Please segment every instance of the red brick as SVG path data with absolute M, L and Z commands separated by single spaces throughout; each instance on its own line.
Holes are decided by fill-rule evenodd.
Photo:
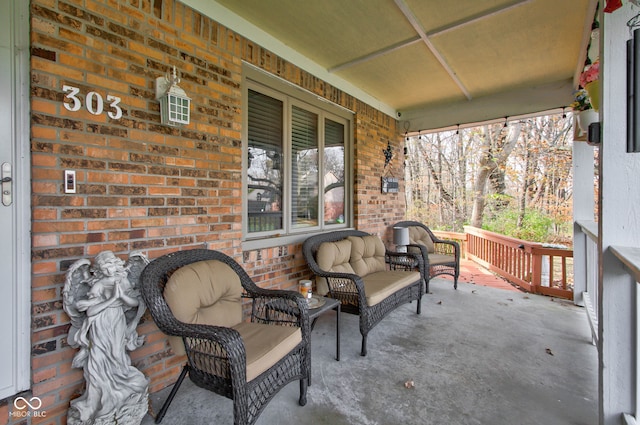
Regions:
M 383 167 L 381 151 L 388 140 L 400 142 L 395 120 L 345 94 L 181 4 L 175 1 L 75 0 L 60 3 L 49 0 L 32 0 L 32 9 L 47 8 L 54 14 L 36 13 L 32 20 L 32 78 L 34 123 L 32 127 L 33 235 L 33 312 L 37 312 L 32 344 L 40 350 L 56 350 L 32 357 L 34 387 L 50 400 L 50 417 L 42 423 L 63 424 L 69 400 L 80 393 L 81 371 L 70 368 L 75 351 L 64 345 L 65 330 L 70 321 L 59 305 L 65 270 L 71 262 L 110 249 L 125 257 L 132 249 L 142 249 L 151 259 L 176 250 L 204 245 L 241 257 L 242 199 L 241 161 L 242 107 L 241 76 L 242 59 L 271 71 L 310 91 L 340 101 L 341 105 L 356 111 L 355 202 L 357 227 L 384 234 L 384 222 L 399 218 L 401 197 L 380 197 L 377 171 Z M 191 125 L 173 129 L 159 124 L 159 108 L 153 93 L 154 79 L 164 74 L 173 62 L 187 76 L 180 85 L 195 99 Z M 261 250 L 262 259 L 242 263 L 250 275 L 257 275 L 261 286 L 291 288 L 300 277 L 309 275 L 298 245 Z M 149 318 L 138 330 L 148 338 L 144 346 L 132 354 L 152 377 L 152 392 L 175 381 L 185 358 L 167 355 L 166 338 Z M 109 94 L 119 96 L 124 113 L 122 120 L 112 121 L 105 113 L 95 116 L 85 109 L 73 113 L 62 106 L 62 83 L 81 88 L 81 98 L 93 90 L 105 98 Z M 78 194 L 62 195 L 62 172 L 67 167 L 77 171 Z M 67 11 L 74 8 L 104 19 L 105 34 L 97 34 L 94 23 Z M 57 22 L 64 18 L 80 26 Z

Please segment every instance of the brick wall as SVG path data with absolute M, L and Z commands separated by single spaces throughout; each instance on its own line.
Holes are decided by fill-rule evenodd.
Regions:
M 62 308 L 62 290 L 68 265 L 81 258 L 91 258 L 102 250 L 111 250 L 124 257 L 133 250 L 141 250 L 151 259 L 175 250 L 202 247 L 222 250 L 236 258 L 261 286 L 286 288 L 308 273 L 299 244 L 241 252 L 241 61 L 247 61 L 336 103 L 355 111 L 355 227 L 390 239 L 389 226 L 404 216 L 404 197 L 400 194 L 380 194 L 380 172 L 384 167 L 383 151 L 390 139 L 396 156 L 385 172 L 402 177 L 402 141 L 395 120 L 322 81 L 176 1 L 120 0 L 31 0 L 32 213 L 32 395 L 40 397 L 47 412 L 46 418 L 27 418 L 27 423 L 63 424 L 69 401 L 83 391 L 82 370 L 70 367 L 75 351 L 65 343 L 70 322 Z M 144 346 L 132 354 L 133 363 L 150 378 L 152 393 L 170 384 L 176 378 L 184 358 L 176 358 L 148 315 L 143 318 L 138 331 L 147 338 Z M 191 125 L 179 129 L 161 125 L 154 87 L 155 78 L 163 75 L 175 64 L 182 75 L 181 87 L 192 97 Z M 123 117 L 115 121 L 108 116 L 109 106 L 100 114 L 92 114 L 85 105 L 86 95 L 120 96 Z M 80 110 L 73 112 L 64 107 L 63 84 L 79 88 Z M 77 170 L 78 194 L 63 194 L 63 170 Z M 0 422 L 9 416 L 3 413 L 12 407 L 11 399 L 0 403 Z M 23 423 L 23 417 L 10 423 Z M 89 108 L 96 112 L 94 101 Z

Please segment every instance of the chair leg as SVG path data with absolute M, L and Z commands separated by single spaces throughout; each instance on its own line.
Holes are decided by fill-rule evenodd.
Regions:
M 421 313 L 421 301 L 422 297 L 421 295 L 419 299 L 418 297 L 417 304 L 417 312 L 416 312 L 419 316 Z
M 157 425 L 162 421 L 167 411 L 169 406 L 173 400 L 185 377 L 189 370 L 189 365 L 185 364 L 178 379 L 174 385 L 169 395 L 165 401 L 159 412 L 156 417 L 155 422 Z
M 362 340 L 361 352 L 361 356 L 366 356 L 367 354 L 367 335 L 363 335 Z
M 301 406 L 305 406 L 307 402 L 307 379 L 300 379 L 300 392 L 299 405 Z

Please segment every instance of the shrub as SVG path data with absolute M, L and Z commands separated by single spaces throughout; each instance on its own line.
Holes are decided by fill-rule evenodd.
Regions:
M 507 209 L 496 213 L 490 220 L 486 220 L 483 225 L 483 229 L 520 239 L 535 242 L 547 242 L 552 229 L 553 221 L 551 218 L 535 210 L 526 210 L 521 228 L 517 226 L 519 213 L 513 209 Z

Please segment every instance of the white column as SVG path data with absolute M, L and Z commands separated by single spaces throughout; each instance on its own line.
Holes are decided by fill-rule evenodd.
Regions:
M 573 199 L 574 241 L 573 245 L 574 255 L 574 303 L 578 305 L 584 305 L 583 300 L 583 293 L 586 289 L 587 274 L 587 256 L 586 249 L 587 237 L 583 232 L 581 226 L 574 224 L 579 221 L 594 221 L 595 217 L 594 172 L 594 148 L 584 142 L 574 142 L 572 155 L 573 161 Z
M 630 38 L 626 22 L 638 13 L 640 9 L 625 1 L 623 8 L 609 14 L 601 14 L 601 29 L 603 33 L 601 56 L 601 85 L 603 93 L 600 113 L 603 131 L 602 144 L 600 149 L 599 252 L 599 336 L 599 390 L 600 424 L 620 424 L 623 413 L 636 414 L 637 410 L 635 401 L 636 381 L 636 284 L 630 283 L 630 279 L 622 264 L 611 252 L 609 248 L 614 245 L 627 246 L 640 246 L 640 154 L 626 153 L 626 41 Z

